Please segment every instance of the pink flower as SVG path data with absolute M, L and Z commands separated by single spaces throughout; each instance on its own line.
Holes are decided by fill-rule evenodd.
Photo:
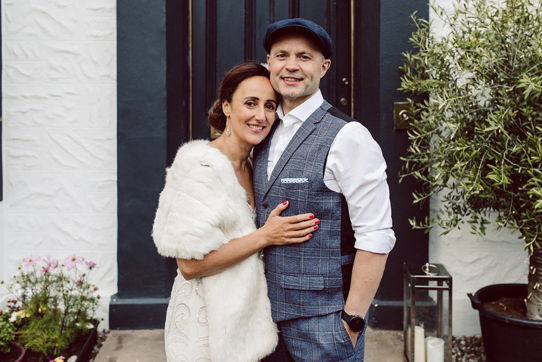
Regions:
M 42 259 L 40 257 L 36 255 L 31 255 L 30 257 L 26 258 L 23 259 L 23 262 L 26 263 L 25 266 L 28 267 L 31 265 L 36 265 L 36 262 Z
M 97 264 L 92 261 L 87 261 L 89 262 L 85 262 L 85 264 L 90 268 L 88 269 L 92 269 L 95 268 Z
M 82 285 L 82 280 L 77 280 L 76 283 L 78 286 Z
M 49 271 L 50 267 L 51 266 L 45 266 L 47 267 L 42 267 L 42 270 L 40 270 L 40 273 L 43 275 Z
M 64 262 L 69 272 L 71 270 L 75 267 L 76 262 L 78 264 L 80 264 L 82 263 L 82 258 L 80 257 L 76 257 L 75 254 L 74 254 L 67 257 L 66 258 Z
M 47 257 L 44 261 L 51 269 L 52 270 L 58 267 L 58 260 L 54 259 L 53 258 L 52 260 L 50 256 L 47 256 Z

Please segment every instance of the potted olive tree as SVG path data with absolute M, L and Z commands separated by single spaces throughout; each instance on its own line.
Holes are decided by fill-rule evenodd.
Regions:
M 499 227 L 515 229 L 530 254 L 530 272 L 527 285 L 520 285 L 521 290 L 509 293 L 522 295 L 526 301 L 528 319 L 542 321 L 542 29 L 542 5 L 540 1 L 522 0 L 487 1 L 483 0 L 455 0 L 453 10 L 447 10 L 432 4 L 433 13 L 442 20 L 449 31 L 445 36 L 438 38 L 431 31 L 432 23 L 413 15 L 415 30 L 410 39 L 415 51 L 405 53 L 400 89 L 411 95 L 410 103 L 411 127 L 409 134 L 410 143 L 402 177 L 413 176 L 424 184 L 423 190 L 414 194 L 416 204 L 435 196 L 441 199 L 443 206 L 435 215 L 424 220 L 410 220 L 414 227 L 429 229 L 438 224 L 446 233 L 466 222 L 473 232 L 484 236 L 487 227 L 493 219 Z M 478 310 L 480 293 L 471 299 Z M 482 321 L 482 332 L 487 351 L 487 343 Z M 518 285 L 508 285 L 504 289 L 517 289 Z M 495 297 L 496 291 L 491 291 L 491 298 Z M 541 327 L 541 322 L 531 322 Z M 508 339 L 500 344 L 510 344 Z

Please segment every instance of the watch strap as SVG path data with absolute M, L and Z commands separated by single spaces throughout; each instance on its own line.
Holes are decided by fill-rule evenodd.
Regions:
M 351 330 L 355 332 L 359 332 L 363 330 L 365 326 L 365 322 L 366 323 L 364 318 L 358 315 L 350 315 L 343 309 L 341 312 L 341 317 L 348 325 Z M 362 322 L 361 328 L 357 328 L 353 326 L 351 322 L 352 322 L 353 319 L 360 319 Z

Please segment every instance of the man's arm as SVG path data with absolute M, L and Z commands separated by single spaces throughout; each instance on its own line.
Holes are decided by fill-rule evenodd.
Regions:
M 344 308 L 349 315 L 358 315 L 365 317 L 382 279 L 388 255 L 395 243 L 395 237 L 392 230 L 391 209 L 389 194 L 385 171 L 386 165 L 380 148 L 366 129 L 356 122 L 349 122 L 339 133 L 332 144 L 328 157 L 324 178 L 326 185 L 334 191 L 343 193 L 348 204 L 349 214 L 356 239 L 355 246 L 357 250 L 354 262 L 349 295 Z M 351 331 L 347 324 L 343 321 L 354 346 L 357 340 L 358 333 Z
M 365 318 L 382 278 L 388 256 L 388 254 L 378 254 L 362 250 L 357 250 L 353 266 L 352 277 L 349 294 L 344 308 L 347 313 L 351 315 L 359 315 Z M 351 339 L 354 346 L 357 340 L 358 332 L 351 331 L 347 324 L 343 320 L 346 329 Z

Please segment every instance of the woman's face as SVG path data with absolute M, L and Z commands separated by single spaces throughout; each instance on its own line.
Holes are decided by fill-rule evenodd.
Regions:
M 222 106 L 224 114 L 229 118 L 229 128 L 231 132 L 230 137 L 234 137 L 243 143 L 249 144 L 253 146 L 259 144 L 268 134 L 274 121 L 278 100 L 277 95 L 272 87 L 268 78 L 261 76 L 255 76 L 246 79 L 240 83 L 233 95 L 231 103 L 224 101 Z

